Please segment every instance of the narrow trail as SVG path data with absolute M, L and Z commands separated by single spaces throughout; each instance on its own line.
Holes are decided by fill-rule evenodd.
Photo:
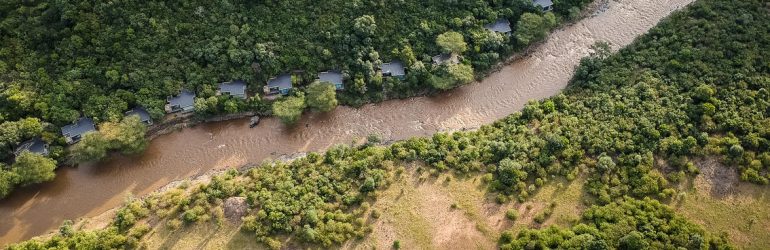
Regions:
M 284 127 L 277 119 L 266 118 L 256 128 L 248 129 L 248 119 L 200 125 L 156 138 L 142 155 L 131 157 L 115 157 L 103 163 L 60 169 L 54 182 L 18 190 L 0 203 L 0 245 L 27 239 L 56 228 L 66 219 L 94 216 L 121 204 L 129 194 L 144 195 L 170 182 L 208 171 L 255 162 L 297 152 L 323 150 L 335 144 L 347 143 L 370 134 L 379 134 L 386 140 L 396 140 L 432 134 L 441 131 L 475 128 L 499 119 L 522 108 L 529 100 L 546 98 L 558 93 L 566 86 L 581 58 L 587 55 L 592 44 L 597 41 L 608 41 L 616 49 L 627 45 L 673 11 L 683 7 L 694 0 L 612 0 L 606 8 L 600 8 L 594 15 L 575 24 L 552 33 L 546 42 L 539 46 L 529 55 L 507 66 L 483 80 L 433 97 L 418 97 L 367 105 L 359 109 L 340 107 L 331 113 L 306 115 L 295 128 Z

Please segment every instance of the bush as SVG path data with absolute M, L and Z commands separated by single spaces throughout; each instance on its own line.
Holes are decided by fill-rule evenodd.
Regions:
M 304 96 L 295 96 L 293 97 L 288 97 L 284 99 L 277 101 L 273 104 L 273 114 L 279 118 L 284 124 L 291 125 L 295 124 L 299 119 L 306 106 Z
M 506 211 L 505 216 L 508 219 L 512 221 L 514 221 L 518 218 L 518 214 L 517 210 L 513 209 L 510 209 Z
M 334 85 L 330 83 L 326 82 L 313 82 L 307 89 L 307 106 L 315 110 L 323 112 L 327 112 L 332 110 L 336 107 L 338 103 L 336 97 L 336 89 Z

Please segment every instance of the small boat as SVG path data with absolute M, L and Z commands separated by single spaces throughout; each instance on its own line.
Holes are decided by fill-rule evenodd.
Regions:
M 260 117 L 258 116 L 253 116 L 252 118 L 251 116 L 250 123 L 249 127 L 252 128 L 258 125 L 260 121 Z

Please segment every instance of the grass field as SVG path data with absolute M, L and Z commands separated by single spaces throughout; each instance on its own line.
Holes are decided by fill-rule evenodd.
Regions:
M 579 178 L 574 181 L 556 180 L 545 186 L 525 202 L 510 202 L 501 205 L 496 203 L 494 195 L 487 192 L 479 175 L 464 177 L 446 173 L 434 176 L 413 166 L 408 171 L 396 177 L 390 187 L 379 192 L 366 219 L 372 226 L 372 233 L 361 239 L 353 240 L 343 245 L 342 249 L 391 249 L 396 240 L 403 249 L 496 249 L 498 236 L 505 230 L 518 231 L 525 228 L 534 228 L 552 225 L 570 226 L 579 220 L 580 214 L 585 208 L 586 200 L 593 199 L 583 191 L 584 178 Z M 720 165 L 714 160 L 699 161 L 702 173 L 694 179 L 680 184 L 681 194 L 670 205 L 679 213 L 713 233 L 725 233 L 739 249 L 770 249 L 770 191 L 762 187 L 740 182 L 735 171 Z M 145 237 L 144 246 L 150 249 L 265 249 L 252 236 L 240 230 L 238 224 L 208 222 L 186 226 L 170 231 L 165 225 L 165 221 L 160 221 Z M 552 205 L 553 213 L 540 224 L 533 219 Z M 511 221 L 504 215 L 510 208 L 518 211 L 518 219 Z M 284 246 L 294 246 L 290 239 L 284 239 Z
M 698 162 L 702 173 L 691 182 L 685 183 L 682 188 L 685 193 L 685 197 L 679 199 L 671 204 L 678 212 L 692 221 L 701 225 L 708 231 L 714 233 L 726 233 L 731 242 L 740 249 L 770 249 L 770 188 L 739 181 L 736 170 L 723 166 L 712 159 Z

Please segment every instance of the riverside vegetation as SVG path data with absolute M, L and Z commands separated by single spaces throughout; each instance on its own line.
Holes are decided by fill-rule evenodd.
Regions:
M 452 88 L 473 80 L 475 73 L 482 72 L 509 55 L 544 37 L 559 21 L 576 18 L 588 0 L 557 0 L 553 12 L 543 13 L 528 0 L 452 1 L 431 0 L 386 2 L 376 1 L 228 1 L 221 4 L 208 1 L 192 0 L 173 3 L 163 1 L 127 2 L 55 1 L 9 2 L 0 4 L 0 31 L 0 162 L 11 162 L 13 149 L 26 140 L 39 137 L 51 144 L 50 160 L 74 163 L 101 159 L 112 151 L 126 153 L 143 151 L 136 145 L 143 145 L 144 130 L 110 128 L 110 133 L 125 134 L 136 141 L 109 144 L 104 134 L 89 136 L 71 151 L 66 150 L 58 128 L 82 116 L 93 118 L 100 130 L 123 121 L 124 111 L 137 106 L 145 107 L 156 120 L 163 116 L 166 98 L 184 89 L 196 91 L 195 112 L 201 117 L 252 110 L 263 115 L 275 115 L 288 124 L 295 122 L 307 107 L 320 112 L 328 111 L 340 104 L 357 106 L 390 98 L 399 98 Z M 244 100 L 216 94 L 216 83 L 239 79 L 248 81 L 250 92 L 257 93 L 268 79 L 284 72 L 293 72 L 294 92 L 274 102 L 254 96 Z M 14 167 L 0 165 L 0 197 L 6 196 L 16 185 L 26 185 L 49 179 L 26 177 Z M 323 84 L 313 84 L 316 72 L 339 69 L 345 73 L 345 91 L 336 92 Z M 409 70 L 404 80 L 382 77 L 377 70 L 378 65 L 389 60 L 401 60 Z M 483 26 L 498 19 L 508 19 L 514 26 L 514 37 L 486 31 Z M 430 57 L 440 53 L 454 53 L 461 58 L 459 65 L 430 65 Z M 49 176 L 53 176 L 52 170 L 41 168 Z
M 50 239 L 28 241 L 10 246 L 11 249 L 70 248 L 129 248 L 141 245 L 141 236 L 149 230 L 149 218 L 163 218 L 169 228 L 178 228 L 190 223 L 224 222 L 221 205 L 223 199 L 236 196 L 245 197 L 250 208 L 241 228 L 271 248 L 280 248 L 285 237 L 290 236 L 301 243 L 329 246 L 366 235 L 371 229 L 364 216 L 380 190 L 386 188 L 405 168 L 407 162 L 420 162 L 424 170 L 436 173 L 451 171 L 459 175 L 482 175 L 489 192 L 495 193 L 499 203 L 525 200 L 547 183 L 561 177 L 572 180 L 585 175 L 585 191 L 595 198 L 575 226 L 568 228 L 552 227 L 503 233 L 499 240 L 502 249 L 533 249 L 556 248 L 603 249 L 609 248 L 640 249 L 650 248 L 723 249 L 732 248 L 724 238 L 684 219 L 665 204 L 677 195 L 676 184 L 698 173 L 698 168 L 691 160 L 696 157 L 716 157 L 739 172 L 742 180 L 767 185 L 770 162 L 770 32 L 770 5 L 760 0 L 738 1 L 701 0 L 668 18 L 629 46 L 611 55 L 606 44 L 598 44 L 593 54 L 582 61 L 569 87 L 561 95 L 528 104 L 522 111 L 474 131 L 436 134 L 427 138 L 414 138 L 379 147 L 374 136 L 365 145 L 333 147 L 323 154 L 314 153 L 290 162 L 268 162 L 243 172 L 232 170 L 216 176 L 208 183 L 192 187 L 183 186 L 139 200 L 129 200 L 106 229 L 93 231 L 73 231 L 68 224 Z

